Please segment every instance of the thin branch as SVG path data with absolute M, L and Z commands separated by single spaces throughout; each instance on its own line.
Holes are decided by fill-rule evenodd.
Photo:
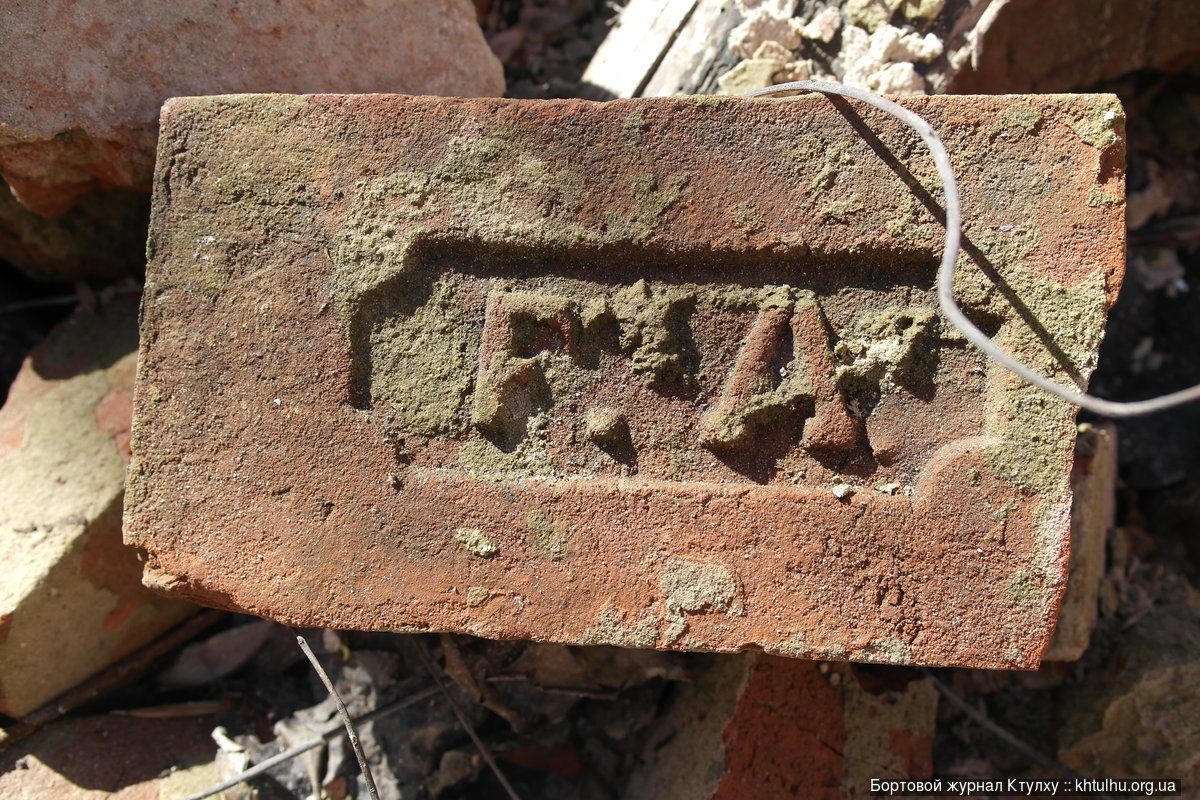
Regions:
M 500 783 L 511 800 L 520 800 L 519 796 L 503 774 L 493 757 L 468 720 L 456 701 L 447 689 L 443 680 L 426 649 L 424 643 L 416 637 L 411 637 L 411 641 L 423 666 L 429 673 L 449 704 L 454 714 Z
M 344 729 L 340 720 L 331 724 L 317 736 L 271 757 L 224 781 L 195 794 L 189 796 L 184 800 L 203 800 L 246 781 L 250 780 L 280 764 L 295 758 L 337 737 Z M 404 709 L 430 698 L 439 693 L 439 688 L 433 687 L 394 702 L 354 720 L 356 725 L 365 725 L 384 718 Z
M 329 677 L 319 662 L 303 636 L 297 635 L 297 640 L 299 645 L 335 702 L 344 725 L 351 745 L 355 754 L 372 800 L 378 800 L 378 791 L 364 753 L 360 744 L 356 728 L 343 702 Z M 315 793 L 320 794 L 320 787 L 313 787 Z
M 0 313 L 7 313 L 36 308 L 76 304 L 79 299 L 77 294 L 71 294 L 33 299 L 13 302 L 0 306 Z
M 487 683 L 497 683 L 520 682 L 531 683 L 540 691 L 547 694 L 552 694 L 597 700 L 612 701 L 619 699 L 620 693 L 616 691 L 607 692 L 557 687 L 548 687 L 537 684 L 534 679 L 527 675 L 515 674 L 517 675 L 500 675 L 490 676 L 485 679 Z
M 1041 753 L 1028 744 L 993 721 L 953 691 L 924 667 L 917 668 L 929 678 L 939 692 L 974 721 L 1031 760 L 1067 778 L 1079 780 L 1082 776 Z M 1111 800 L 1107 795 L 1099 794 L 1095 796 L 1104 800 Z
M 218 700 L 198 700 L 129 709 L 120 709 L 109 712 L 113 715 L 145 719 L 172 719 L 216 715 L 221 709 L 223 702 Z
M 75 294 L 50 296 L 13 302 L 0 306 L 0 313 L 9 313 L 36 308 L 80 304 L 87 307 L 90 301 L 93 311 L 96 300 L 95 295 L 86 284 L 81 283 L 76 285 L 81 288 Z M 117 285 L 106 287 L 99 292 L 100 303 L 106 303 L 117 295 L 132 294 L 140 292 L 145 288 L 139 284 L 125 286 Z M 85 292 L 92 297 L 89 301 L 80 296 Z

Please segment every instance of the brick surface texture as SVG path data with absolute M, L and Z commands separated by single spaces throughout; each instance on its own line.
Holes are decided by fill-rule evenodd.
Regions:
M 128 540 L 148 550 L 147 581 L 182 596 L 295 624 L 383 630 L 445 630 L 491 637 L 730 652 L 753 648 L 796 657 L 1002 668 L 1035 668 L 1051 635 L 1067 571 L 1074 411 L 992 365 L 940 320 L 932 287 L 943 238 L 936 173 L 916 136 L 880 112 L 815 96 L 786 101 L 684 98 L 585 103 L 360 96 L 176 98 L 164 107 L 154 200 L 126 522 Z M 1061 380 L 1086 381 L 1123 274 L 1123 111 L 1111 95 L 906 98 L 944 136 L 963 187 L 966 243 L 956 292 L 968 313 L 1015 354 Z

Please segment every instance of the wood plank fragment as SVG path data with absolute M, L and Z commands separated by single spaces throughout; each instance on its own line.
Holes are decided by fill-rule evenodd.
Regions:
M 736 63 L 738 57 L 727 49 L 728 33 L 741 22 L 742 16 L 733 0 L 699 0 L 694 11 L 668 48 L 660 64 L 641 91 L 641 96 L 652 97 L 710 93 L 718 75 Z
M 581 95 L 587 99 L 605 99 L 637 97 L 651 78 L 679 32 L 697 5 L 697 0 L 631 0 L 619 15 L 613 28 L 597 50 L 581 79 Z

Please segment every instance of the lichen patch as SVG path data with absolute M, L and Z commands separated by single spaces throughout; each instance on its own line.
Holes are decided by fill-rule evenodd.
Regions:
M 934 354 L 939 338 L 939 320 L 933 309 L 919 308 L 892 308 L 863 314 L 857 321 L 855 332 L 839 341 L 834 348 L 834 355 L 839 363 L 835 370 L 834 380 L 838 387 L 849 394 L 876 387 L 882 391 L 931 382 L 937 366 Z
M 498 548 L 488 536 L 479 528 L 458 528 L 454 535 L 455 541 L 462 545 L 470 554 L 482 558 L 488 558 L 498 553 Z

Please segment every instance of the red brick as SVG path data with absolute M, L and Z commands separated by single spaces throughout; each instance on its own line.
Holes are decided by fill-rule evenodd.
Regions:
M 753 654 L 715 657 L 691 685 L 682 688 L 671 707 L 655 723 L 624 798 L 630 800 L 670 797 L 680 800 L 826 800 L 870 796 L 870 778 L 923 779 L 932 776 L 932 743 L 938 699 L 931 682 L 909 669 L 894 667 L 858 667 Z
M 1048 5 L 1037 0 L 1011 0 L 978 21 L 961 41 L 964 46 L 952 60 L 960 65 L 947 90 L 954 93 L 1036 92 L 1041 93 L 1067 92 L 1111 82 L 1138 71 L 1178 73 L 1200 68 L 1200 19 L 1191 0 L 1134 0 L 1098 5 L 1092 0 L 1065 0 Z M 1085 44 L 1102 36 L 1106 47 L 1095 49 Z M 1070 37 L 1058 36 L 1057 32 L 1068 28 L 1074 32 Z
M 940 191 L 917 137 L 883 114 L 813 96 L 787 102 L 690 98 L 590 103 L 357 96 L 177 98 L 164 107 L 144 313 L 126 537 L 149 552 L 147 579 L 164 591 L 297 624 L 362 629 L 447 630 L 483 636 L 733 652 L 752 647 L 791 656 L 984 667 L 1036 667 L 1054 626 L 1068 555 L 1074 411 L 992 365 L 939 322 L 932 285 L 943 233 L 920 198 Z M 944 135 L 963 188 L 967 240 L 958 292 L 967 311 L 1021 357 L 1061 378 L 1088 376 L 1122 273 L 1122 111 L 1111 95 L 906 99 Z

